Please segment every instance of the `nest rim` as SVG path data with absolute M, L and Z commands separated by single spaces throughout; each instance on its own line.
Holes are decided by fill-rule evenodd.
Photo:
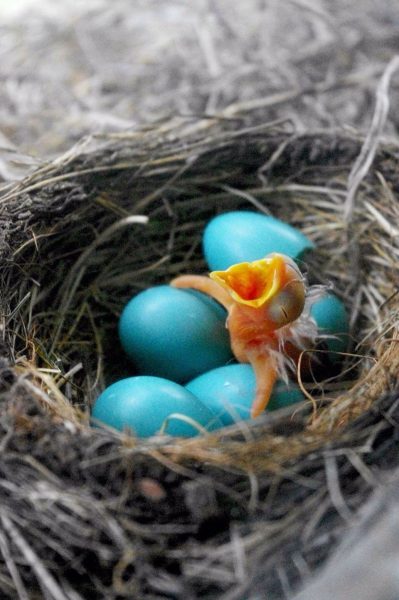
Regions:
M 63 157 L 39 170 L 4 194 L 1 205 L 12 210 L 20 203 L 34 204 L 35 195 L 44 210 L 40 233 L 31 225 L 28 239 L 25 231 L 15 247 L 9 246 L 5 281 L 10 281 L 12 269 L 20 272 L 33 265 L 33 272 L 23 281 L 37 282 L 37 256 L 45 255 L 47 241 L 53 254 L 57 236 L 62 239 L 63 217 L 68 221 L 68 230 L 80 222 L 80 238 L 93 228 L 91 243 L 77 252 L 69 247 L 61 256 L 74 259 L 61 279 L 61 286 L 71 285 L 58 308 L 65 317 L 92 264 L 85 265 L 85 260 L 93 260 L 95 270 L 106 255 L 96 256 L 128 227 L 147 229 L 149 222 L 163 228 L 163 250 L 156 246 L 153 231 L 148 244 L 154 246 L 155 258 L 136 266 L 136 274 L 145 278 L 135 287 L 136 293 L 158 279 L 162 283 L 174 275 L 202 265 L 198 250 L 199 229 L 204 221 L 204 203 L 216 214 L 230 206 L 267 212 L 276 208 L 284 194 L 286 203 L 291 202 L 294 223 L 302 216 L 305 231 L 320 250 L 320 236 L 344 235 L 347 246 L 342 248 L 355 280 L 358 276 L 359 248 L 349 247 L 349 240 L 360 240 L 372 217 L 381 236 L 386 236 L 387 220 L 382 210 L 380 220 L 376 220 L 376 211 L 381 211 L 381 201 L 373 189 L 373 183 L 383 190 L 390 214 L 393 204 L 392 185 L 381 174 L 381 166 L 386 162 L 388 174 L 392 171 L 390 147 L 381 148 L 375 168 L 359 191 L 357 214 L 350 224 L 343 221 L 346 164 L 336 150 L 345 147 L 352 161 L 361 150 L 361 138 L 336 133 L 334 137 L 320 132 L 299 136 L 276 123 L 234 130 L 228 125 L 206 121 L 193 125 L 169 123 L 153 130 L 99 138 L 84 140 Z M 379 344 L 365 373 L 340 395 L 315 412 L 310 420 L 305 411 L 293 410 L 305 424 L 303 432 L 290 437 L 290 452 L 286 450 L 286 436 L 273 434 L 280 417 L 247 427 L 240 424 L 194 440 L 155 439 L 147 442 L 104 429 L 106 435 L 116 436 L 124 445 L 160 449 L 174 460 L 195 459 L 229 465 L 237 463 L 237 454 L 242 455 L 241 466 L 247 470 L 249 457 L 261 451 L 268 455 L 256 468 L 277 470 L 283 464 L 337 438 L 353 420 L 364 412 L 393 385 L 395 367 L 399 364 L 397 330 L 388 317 L 397 311 L 394 283 L 385 298 L 379 288 L 363 296 L 371 300 L 375 315 L 376 298 L 383 298 L 381 306 L 385 310 L 374 333 L 374 341 Z M 26 349 L 32 345 L 35 303 L 25 301 L 28 311 L 21 314 L 24 293 L 12 314 L 22 318 L 13 341 L 29 321 L 23 353 L 11 351 L 17 373 L 55 418 L 67 420 L 79 429 L 90 426 L 89 404 L 70 403 L 65 388 L 69 377 L 80 370 L 78 361 L 66 373 L 54 372 L 56 365 L 42 350 L 43 340 L 34 341 L 31 356 L 26 359 Z M 103 377 L 103 342 L 89 313 L 95 345 L 101 357 L 89 387 L 96 390 Z M 56 206 L 61 216 L 52 231 L 44 204 L 54 190 L 57 196 Z M 137 200 L 131 201 L 111 180 L 120 176 L 141 190 Z M 107 274 L 110 289 L 127 285 L 120 268 Z M 102 220 L 84 223 L 89 213 L 80 200 L 91 197 L 91 210 L 103 211 Z M 227 163 L 236 143 L 244 157 L 244 166 Z M 393 270 L 392 261 L 380 253 L 387 248 L 384 239 L 377 251 L 386 273 Z M 190 214 L 197 210 L 199 222 L 182 222 L 176 208 Z M 50 334 L 53 355 L 61 336 L 62 323 Z M 215 160 L 225 160 L 219 169 L 212 172 L 211 182 L 204 180 L 204 170 L 215 166 Z M 355 294 L 351 309 L 352 321 L 356 319 L 361 309 Z M 325 230 L 312 216 L 308 205 L 320 216 L 324 210 Z M 348 285 L 340 294 L 347 303 L 354 286 Z M 205 199 L 197 196 L 197 187 L 211 189 Z M 369 208 L 366 222 L 359 213 L 364 202 Z M 286 161 L 295 167 L 300 179 L 286 170 Z M 337 282 L 337 260 L 329 271 Z M 333 236 L 324 254 L 337 245 Z M 165 233 L 165 214 L 173 230 Z M 293 411 L 283 411 L 281 418 L 283 423 Z M 47 293 L 36 289 L 34 302 L 40 306 L 36 296 Z M 76 331 L 79 321 L 69 326 L 72 334 Z M 244 175 L 250 185 L 237 184 Z M 37 357 L 51 366 L 37 365 Z M 50 271 L 60 257 L 50 260 Z M 373 338 L 372 327 L 363 337 Z M 176 251 L 176 236 L 181 236 L 180 245 Z M 372 244 L 378 244 L 374 227 Z M 187 244 L 188 235 L 193 235 L 194 243 Z M 115 303 L 110 301 L 111 313 L 115 311 Z M 94 279 L 94 287 L 100 279 L 98 273 Z M 95 186 L 94 194 L 90 192 L 90 185 Z M 55 293 L 51 288 L 48 297 Z

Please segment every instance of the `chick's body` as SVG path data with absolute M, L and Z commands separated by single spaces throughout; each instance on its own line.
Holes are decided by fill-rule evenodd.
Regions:
M 239 362 L 250 363 L 254 369 L 257 383 L 255 396 L 251 412 L 252 417 L 258 416 L 267 405 L 275 382 L 277 378 L 279 366 L 275 356 L 281 351 L 282 334 L 276 334 L 299 317 L 304 307 L 306 290 L 303 278 L 293 260 L 284 255 L 273 253 L 263 259 L 249 263 L 241 263 L 234 265 L 225 271 L 211 272 L 210 277 L 194 276 L 184 276 L 171 281 L 174 287 L 192 287 L 209 294 L 223 304 L 228 312 L 227 325 L 229 332 L 232 351 Z

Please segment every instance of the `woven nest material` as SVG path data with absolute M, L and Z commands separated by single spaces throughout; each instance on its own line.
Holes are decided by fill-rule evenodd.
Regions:
M 330 555 L 355 513 L 373 489 L 377 477 L 398 464 L 397 446 L 399 407 L 398 280 L 399 264 L 397 148 L 383 144 L 348 205 L 347 183 L 350 170 L 362 150 L 363 139 L 342 133 L 295 135 L 287 122 L 250 127 L 237 119 L 170 122 L 133 134 L 121 134 L 90 139 L 5 192 L 0 202 L 2 300 L 0 510 L 0 594 L 1 598 L 107 599 L 136 598 L 221 598 L 225 599 L 286 598 Z M 149 286 L 168 281 L 179 273 L 206 271 L 200 245 L 203 226 L 216 213 L 239 208 L 269 212 L 300 228 L 318 247 L 306 264 L 310 280 L 332 284 L 350 313 L 352 346 L 339 373 L 317 384 L 303 383 L 309 400 L 301 407 L 190 440 L 155 438 L 144 442 L 117 432 L 90 428 L 89 407 L 104 386 L 133 372 L 115 341 L 118 316 L 128 298 Z

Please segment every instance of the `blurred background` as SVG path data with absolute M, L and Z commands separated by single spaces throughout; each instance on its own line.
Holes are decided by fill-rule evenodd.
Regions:
M 399 3 L 395 0 L 285 0 L 245 0 L 198 0 L 194 3 L 187 0 L 91 0 L 84 2 L 69 0 L 0 0 L 0 174 L 5 180 L 17 177 L 31 164 L 69 149 L 82 135 L 123 130 L 177 116 L 188 120 L 217 115 L 223 118 L 245 118 L 246 113 L 260 120 L 288 119 L 295 130 L 346 128 L 367 129 L 371 119 L 376 84 L 388 61 L 399 49 Z M 385 134 L 396 135 L 399 115 L 392 110 Z M 398 82 L 392 82 L 392 102 L 397 100 Z

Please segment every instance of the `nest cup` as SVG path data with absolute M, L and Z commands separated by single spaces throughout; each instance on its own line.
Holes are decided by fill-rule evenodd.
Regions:
M 5 193 L 1 201 L 3 314 L 2 428 L 10 433 L 17 452 L 35 446 L 38 460 L 61 481 L 73 482 L 79 503 L 87 490 L 105 506 L 107 494 L 121 495 L 121 472 L 131 474 L 131 498 L 142 498 L 159 507 L 164 494 L 182 493 L 185 468 L 203 479 L 221 469 L 232 488 L 250 473 L 260 474 L 264 498 L 274 476 L 298 461 L 305 466 L 310 452 L 320 452 L 331 444 L 347 443 L 360 422 L 396 388 L 399 357 L 396 328 L 399 302 L 396 292 L 399 270 L 397 186 L 394 149 L 382 147 L 357 192 L 352 212 L 346 206 L 349 169 L 360 152 L 362 140 L 350 135 L 295 135 L 286 127 L 270 125 L 246 127 L 237 120 L 226 124 L 208 120 L 196 123 L 172 122 L 136 133 L 86 140 L 56 161 L 42 168 Z M 134 294 L 184 273 L 206 273 L 200 244 L 204 226 L 215 214 L 238 209 L 261 211 L 282 219 L 299 228 L 315 243 L 317 251 L 307 257 L 304 267 L 312 283 L 331 284 L 350 314 L 352 344 L 340 370 L 317 384 L 304 384 L 309 401 L 304 408 L 281 412 L 251 425 L 243 424 L 194 440 L 151 440 L 143 442 L 119 433 L 90 428 L 90 407 L 105 386 L 134 372 L 117 341 L 117 322 L 123 306 Z M 126 597 L 134 590 L 143 598 L 151 593 L 150 574 L 162 558 L 164 572 L 184 587 L 180 556 L 165 560 L 165 548 L 140 560 L 152 565 L 147 574 L 138 575 L 137 559 L 122 552 L 116 540 L 107 556 L 96 547 L 79 551 L 91 560 L 78 562 L 94 599 L 101 596 L 105 585 L 109 598 Z M 224 540 L 231 517 L 231 497 L 225 513 L 191 514 L 199 546 L 204 538 Z M 62 590 L 71 576 L 59 567 L 65 559 L 53 546 L 49 570 Z M 193 576 L 190 585 L 204 596 L 229 588 L 215 576 L 208 584 Z M 57 532 L 43 540 L 30 542 L 42 560 Z M 43 585 L 40 574 L 29 564 L 20 578 Z M 111 451 L 114 481 L 98 466 Z M 132 532 L 123 528 L 118 511 L 112 517 L 132 545 Z M 140 522 L 157 523 L 162 517 L 151 511 Z M 205 532 L 201 527 L 214 517 L 216 526 Z M 104 575 L 87 578 L 102 563 Z M 3 583 L 3 594 L 15 589 L 15 579 L 9 578 L 9 591 Z M 35 483 L 47 478 L 33 467 Z M 149 472 L 154 488 L 142 488 Z M 80 491 L 77 474 L 85 480 L 86 491 Z M 169 509 L 167 523 L 178 522 Z M 242 522 L 255 509 L 247 506 Z M 82 474 L 89 464 L 90 478 Z M 93 519 L 90 526 L 104 527 Z M 255 502 L 250 492 L 245 502 Z
M 155 132 L 102 142 L 98 149 L 78 150 L 71 156 L 34 174 L 3 199 L 5 230 L 4 295 L 7 301 L 6 344 L 18 369 L 41 379 L 51 410 L 62 417 L 64 409 L 84 426 L 86 419 L 72 409 L 87 411 L 103 387 L 135 370 L 126 360 L 118 342 L 116 324 L 124 304 L 135 294 L 151 286 L 168 282 L 178 274 L 207 272 L 201 251 L 201 235 L 208 220 L 220 212 L 240 209 L 255 210 L 274 215 L 301 229 L 318 247 L 302 266 L 312 283 L 332 284 L 334 291 L 344 301 L 351 317 L 353 343 L 350 351 L 357 355 L 356 377 L 360 378 L 387 348 L 383 335 L 392 336 L 392 315 L 397 274 L 395 230 L 390 225 L 397 210 L 389 182 L 378 176 L 374 182 L 367 180 L 358 195 L 358 204 L 350 224 L 345 213 L 346 183 L 349 166 L 360 149 L 356 139 L 317 137 L 292 138 L 284 132 L 259 128 L 252 132 L 221 132 L 213 138 L 187 136 L 183 128 L 157 139 Z M 353 373 L 336 384 L 330 400 L 340 391 L 349 393 L 356 382 Z

